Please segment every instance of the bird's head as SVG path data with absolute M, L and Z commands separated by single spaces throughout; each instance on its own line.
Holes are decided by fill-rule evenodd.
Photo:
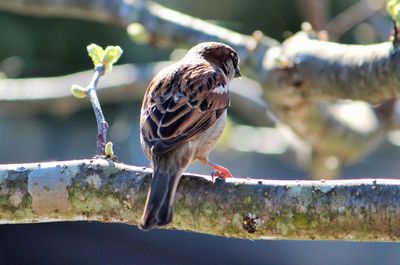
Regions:
M 217 42 L 205 42 L 199 44 L 195 46 L 189 50 L 188 54 L 198 56 L 206 60 L 210 63 L 222 69 L 229 80 L 237 77 L 241 77 L 239 65 L 239 58 L 237 52 L 231 47 L 225 44 Z

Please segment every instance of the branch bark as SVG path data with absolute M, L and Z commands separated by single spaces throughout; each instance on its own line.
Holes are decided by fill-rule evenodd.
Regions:
M 178 188 L 175 205 L 174 222 L 167 228 L 185 230 L 224 236 L 254 239 L 307 239 L 369 241 L 400 241 L 400 180 L 370 179 L 332 181 L 288 181 L 245 179 L 218 180 L 214 183 L 209 176 L 184 174 Z M 136 225 L 142 212 L 151 176 L 149 169 L 116 163 L 110 160 L 97 159 L 27 164 L 0 165 L 0 224 L 46 222 L 57 221 L 94 220 L 102 222 L 118 222 Z
M 372 45 L 347 45 L 319 40 L 306 32 L 299 32 L 279 46 L 268 50 L 264 66 L 264 77 L 262 81 L 271 108 L 282 121 L 290 125 L 298 135 L 312 145 L 314 156 L 310 165 L 313 175 L 326 178 L 337 175 L 340 171 L 340 165 L 347 164 L 358 160 L 373 150 L 385 140 L 388 131 L 397 126 L 397 122 L 394 118 L 394 105 L 383 115 L 379 115 L 380 109 L 373 110 L 371 106 L 365 105 L 364 109 L 370 109 L 368 115 L 361 117 L 365 122 L 374 125 L 365 130 L 356 125 L 360 118 L 356 114 L 360 111 L 346 113 L 341 117 L 337 116 L 337 110 L 344 103 L 338 101 L 346 99 L 361 100 L 372 103 L 376 103 L 395 98 L 398 91 L 400 79 L 397 74 L 399 67 L 399 50 L 394 48 L 390 42 Z M 338 160 L 338 167 L 332 170 L 325 167 L 323 161 L 333 157 Z M 282 67 L 274 58 L 280 58 L 285 61 L 286 65 Z M 346 116 L 351 119 L 347 122 L 342 122 Z
M 374 103 L 378 103 L 395 97 L 399 91 L 400 78 L 397 74 L 400 68 L 400 51 L 394 48 L 391 42 L 369 45 L 348 45 L 318 40 L 309 36 L 306 32 L 300 32 L 283 43 L 279 48 L 275 48 L 271 53 L 277 53 L 273 56 L 282 56 L 289 62 L 290 67 L 283 68 L 271 61 L 266 65 L 268 92 L 278 90 L 292 90 L 294 94 L 313 102 L 329 101 L 344 99 L 361 100 Z M 285 98 L 282 100 L 290 100 Z

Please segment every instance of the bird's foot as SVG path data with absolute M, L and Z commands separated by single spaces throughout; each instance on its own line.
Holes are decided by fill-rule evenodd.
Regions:
M 215 178 L 216 178 L 220 177 L 225 179 L 229 178 L 233 178 L 233 176 L 230 171 L 230 170 L 222 166 L 210 161 L 208 161 L 207 164 L 215 169 L 215 170 L 211 175 L 213 179 L 214 182 Z

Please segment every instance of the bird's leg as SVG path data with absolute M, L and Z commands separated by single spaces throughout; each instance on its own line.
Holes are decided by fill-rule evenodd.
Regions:
M 221 177 L 225 179 L 228 178 L 232 178 L 233 176 L 229 170 L 229 169 L 226 168 L 213 162 L 209 161 L 207 161 L 206 164 L 214 168 L 215 170 L 215 172 L 213 172 L 212 177 Z

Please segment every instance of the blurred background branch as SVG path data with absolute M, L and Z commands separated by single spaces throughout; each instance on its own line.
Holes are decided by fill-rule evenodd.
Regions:
M 329 37 L 333 40 L 337 40 L 342 37 L 342 35 L 349 31 L 356 26 L 370 18 L 379 11 L 383 9 L 385 5 L 385 0 L 360 0 L 336 16 L 326 24 L 325 23 L 321 29 L 325 29 L 328 33 Z M 387 38 L 385 35 L 382 39 Z M 379 30 L 376 32 L 380 32 Z
M 329 20 L 331 15 L 329 9 L 330 11 L 330 1 L 326 0 L 321 0 L 317 1 L 313 0 L 297 0 L 297 5 L 305 21 L 309 22 L 315 30 L 320 31 L 324 29 Z
M 83 108 L 88 108 L 88 102 L 73 98 L 70 91 L 70 84 L 87 82 L 93 74 L 93 71 L 86 71 L 59 77 L 37 78 L 13 79 L 0 80 L 0 109 L 10 111 L 28 114 L 36 113 L 46 113 L 52 115 L 69 115 L 77 112 Z M 161 62 L 157 63 L 134 65 L 134 64 L 114 66 L 112 74 L 104 76 L 99 85 L 98 91 L 102 98 L 102 103 L 108 104 L 110 103 L 140 101 L 143 97 L 145 89 L 155 74 L 163 68 L 173 62 Z M 274 120 L 271 120 L 266 114 L 267 107 L 265 101 L 263 101 L 261 88 L 254 82 L 248 79 L 243 79 L 232 82 L 231 95 L 233 104 L 231 108 L 236 114 L 244 119 L 248 123 L 257 126 L 274 126 Z M 20 108 L 21 103 L 25 105 L 25 108 Z M 247 87 L 244 92 L 242 87 Z

